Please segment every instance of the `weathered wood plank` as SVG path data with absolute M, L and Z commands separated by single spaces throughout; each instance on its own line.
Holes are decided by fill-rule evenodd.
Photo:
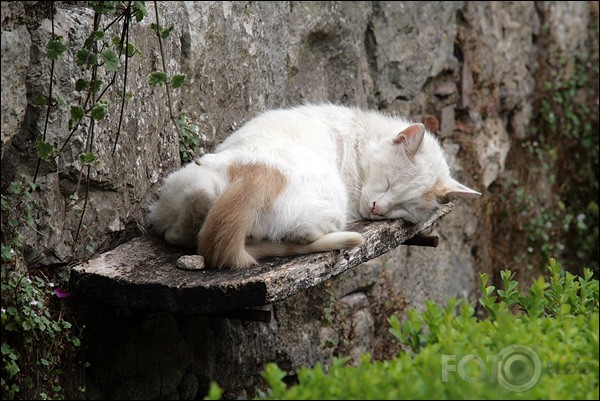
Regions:
M 93 301 L 117 306 L 185 313 L 213 313 L 268 304 L 314 286 L 360 264 L 391 250 L 430 226 L 452 209 L 453 205 L 449 202 L 427 221 L 418 225 L 409 225 L 400 220 L 362 221 L 349 224 L 347 229 L 361 232 L 366 238 L 365 245 L 350 251 L 326 252 L 292 257 L 270 258 L 252 268 L 240 270 L 216 271 L 207 270 L 189 271 L 178 269 L 175 264 L 180 256 L 193 253 L 169 245 L 159 238 L 149 235 L 136 238 L 73 268 L 70 279 L 70 289 L 74 295 Z

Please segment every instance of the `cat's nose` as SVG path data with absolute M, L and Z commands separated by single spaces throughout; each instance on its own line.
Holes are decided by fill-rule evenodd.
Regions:
M 374 216 L 375 215 L 383 216 L 384 214 L 383 210 L 377 204 L 376 206 L 376 202 L 373 202 L 373 206 L 371 210 L 371 212 Z

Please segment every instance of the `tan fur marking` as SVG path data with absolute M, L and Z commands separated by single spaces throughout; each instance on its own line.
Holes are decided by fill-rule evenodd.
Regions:
M 257 262 L 245 251 L 245 239 L 253 223 L 262 211 L 271 206 L 286 186 L 286 178 L 280 171 L 268 166 L 256 164 L 245 164 L 233 163 L 228 169 L 230 184 L 210 210 L 198 235 L 198 244 L 197 253 L 204 256 L 207 267 L 215 269 L 246 267 Z
M 423 204 L 427 205 L 431 205 L 446 194 L 447 190 L 439 178 L 434 185 L 429 188 L 422 194 L 421 199 Z

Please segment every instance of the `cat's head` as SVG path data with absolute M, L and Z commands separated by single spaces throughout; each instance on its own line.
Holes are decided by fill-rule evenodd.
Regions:
M 426 220 L 443 204 L 453 199 L 478 197 L 482 194 L 461 184 L 452 178 L 442 149 L 436 138 L 425 130 L 424 125 L 419 123 L 410 125 L 397 134 L 385 138 L 371 144 L 362 160 L 369 160 L 363 164 L 364 178 L 360 202 L 360 215 L 366 219 L 400 219 L 417 224 Z

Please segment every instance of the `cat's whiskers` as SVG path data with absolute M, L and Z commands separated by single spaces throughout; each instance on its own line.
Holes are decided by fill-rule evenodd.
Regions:
M 351 197 L 354 196 L 360 196 L 361 193 L 364 187 L 364 182 L 361 176 L 355 176 L 346 181 L 347 189 Z

